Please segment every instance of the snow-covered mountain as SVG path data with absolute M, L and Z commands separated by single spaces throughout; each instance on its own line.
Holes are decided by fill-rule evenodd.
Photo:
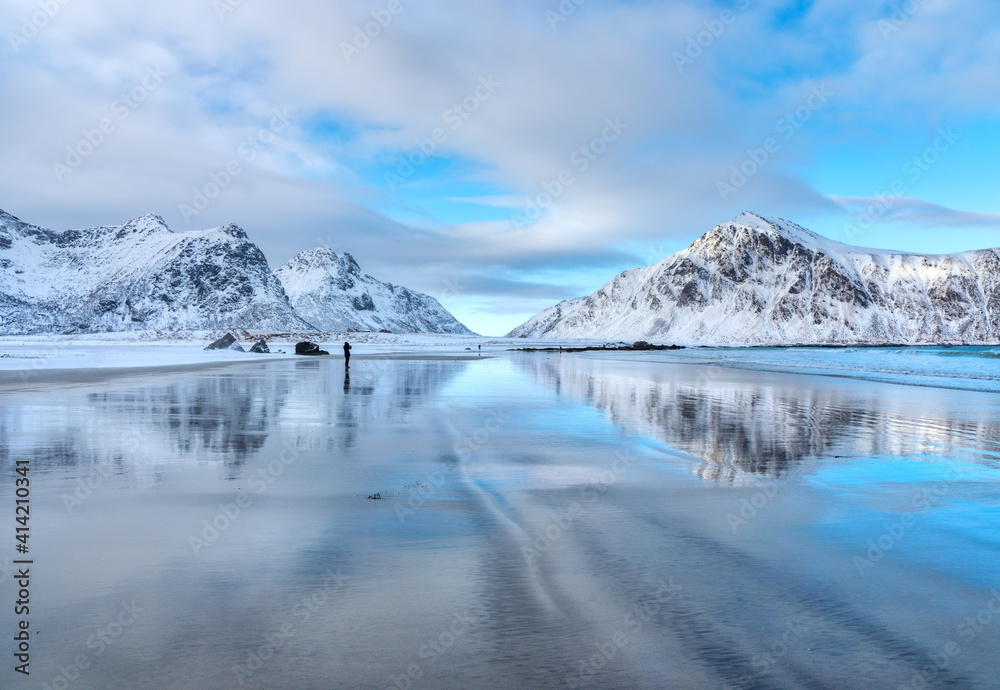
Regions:
M 298 314 L 321 329 L 328 331 L 344 331 L 348 329 L 461 334 L 473 334 L 470 330 L 460 323 L 433 297 L 402 287 L 382 282 L 363 272 L 350 253 L 337 254 L 328 248 L 319 247 L 302 252 L 274 271 Z
M 236 224 L 204 231 L 172 232 L 158 215 L 147 215 L 118 226 L 56 232 L 25 223 L 0 210 L 0 334 L 116 332 L 143 330 L 199 330 L 237 328 L 279 331 L 310 331 L 316 329 L 296 315 L 261 251 Z
M 515 338 L 528 338 L 541 337 L 558 323 L 574 313 L 587 301 L 588 297 L 584 296 L 563 301 L 540 312 L 524 323 L 508 333 L 506 337 Z
M 637 339 L 686 343 L 751 344 L 864 343 L 928 344 L 933 343 L 1000 343 L 1000 250 L 990 249 L 946 255 L 925 255 L 855 247 L 828 240 L 789 221 L 744 213 L 728 223 L 715 227 L 684 250 L 651 267 L 627 270 L 560 318 L 543 318 L 545 311 L 514 332 L 527 337 Z

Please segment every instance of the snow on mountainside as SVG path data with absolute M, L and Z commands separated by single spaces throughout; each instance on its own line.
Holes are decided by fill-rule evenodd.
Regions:
M 316 329 L 295 314 L 279 282 L 273 275 L 263 254 L 236 224 L 204 231 L 172 232 L 158 215 L 146 215 L 122 225 L 55 232 L 25 223 L 0 210 L 0 334 L 89 333 L 147 330 L 199 330 L 233 328 L 281 331 L 308 331 Z
M 581 303 L 576 309 L 551 323 L 540 314 L 516 331 L 541 318 L 547 328 L 533 335 L 552 338 L 597 338 L 724 344 L 893 343 L 897 344 L 1000 343 L 1000 250 L 990 249 L 946 255 L 927 255 L 861 248 L 831 241 L 788 221 L 744 213 L 728 223 L 715 227 L 684 250 L 651 267 L 627 270 Z
M 518 338 L 537 338 L 544 337 L 555 325 L 575 312 L 589 297 L 584 296 L 563 301 L 538 313 L 526 322 L 509 332 L 505 337 Z
M 434 298 L 407 288 L 382 282 L 362 272 L 353 257 L 346 252 L 339 255 L 324 246 L 302 252 L 274 271 L 298 314 L 321 329 L 331 331 L 384 329 L 397 333 L 428 333 L 473 334 L 470 330 L 460 323 Z

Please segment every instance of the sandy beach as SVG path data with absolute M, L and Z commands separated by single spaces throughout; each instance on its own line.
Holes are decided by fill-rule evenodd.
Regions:
M 763 371 L 768 352 L 526 353 L 457 341 L 446 345 L 359 344 L 347 372 L 342 358 L 249 357 L 238 353 L 202 353 L 193 345 L 72 345 L 55 361 L 100 364 L 32 370 L 27 390 L 4 390 L 0 414 L 0 457 L 9 476 L 18 460 L 29 460 L 32 483 L 32 676 L 43 687 L 391 688 L 446 687 L 671 687 L 684 688 L 991 687 L 1000 642 L 995 490 L 998 482 L 998 403 L 995 394 L 870 380 L 873 353 L 857 377 Z M 798 367 L 844 366 L 809 355 Z M 109 353 L 141 368 L 103 367 Z M 3 563 L 3 588 L 13 587 L 13 563 Z M 10 505 L 14 487 L 4 482 L 0 499 Z M 25 355 L 24 345 L 5 345 L 0 352 Z M 8 382 L 21 374 L 0 358 Z

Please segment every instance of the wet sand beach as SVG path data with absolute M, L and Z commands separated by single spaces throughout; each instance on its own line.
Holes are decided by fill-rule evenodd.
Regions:
M 690 353 L 495 353 L 480 357 L 453 353 L 353 358 L 349 374 L 338 358 L 284 359 L 80 382 L 82 387 L 4 393 L 0 407 L 0 462 L 9 478 L 17 460 L 30 460 L 32 484 L 32 681 L 40 687 L 287 688 L 615 687 L 690 688 L 992 687 L 1000 648 L 1000 539 L 996 537 L 1000 407 L 997 394 L 782 371 L 761 371 L 696 361 Z M 13 504 L 13 484 L 3 482 L 0 502 Z M 7 600 L 14 580 L 4 572 L 2 587 Z

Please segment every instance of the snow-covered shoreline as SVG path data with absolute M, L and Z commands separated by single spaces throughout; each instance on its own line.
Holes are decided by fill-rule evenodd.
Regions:
M 443 334 L 391 334 L 367 332 L 313 334 L 280 334 L 238 331 L 233 334 L 246 350 L 258 339 L 264 336 L 271 349 L 270 355 L 228 350 L 205 350 L 206 346 L 225 334 L 221 330 L 167 335 L 160 333 L 114 333 L 55 336 L 0 336 L 0 390 L 23 390 L 54 385 L 95 382 L 104 378 L 127 375 L 164 373 L 238 364 L 252 364 L 283 359 L 303 359 L 294 353 L 295 343 L 305 340 L 316 342 L 334 358 L 343 358 L 341 344 L 347 340 L 354 346 L 352 357 L 356 359 L 422 356 L 429 358 L 479 356 L 531 345 L 551 346 L 554 342 Z

